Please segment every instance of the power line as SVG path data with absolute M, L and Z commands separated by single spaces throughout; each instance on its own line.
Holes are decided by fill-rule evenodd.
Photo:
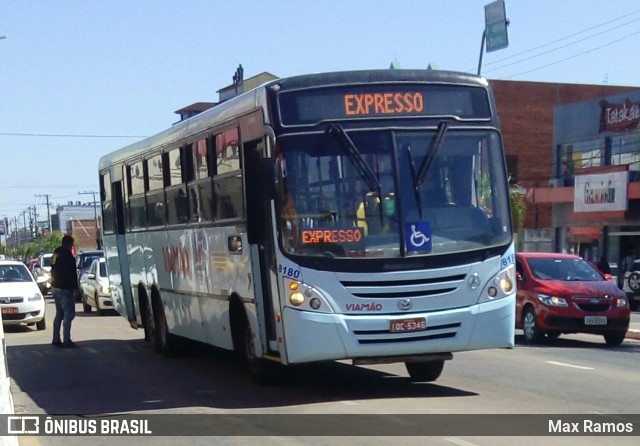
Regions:
M 584 38 L 548 50 L 529 57 L 517 60 L 510 63 L 504 64 L 485 71 L 485 72 L 489 72 L 497 70 L 503 68 L 515 65 L 519 63 L 525 62 L 536 58 L 559 50 L 576 44 L 596 37 L 614 30 L 634 23 L 640 21 L 640 18 L 632 21 L 622 24 L 615 28 L 608 29 Z M 634 32 L 633 34 L 638 34 Z M 502 60 L 506 60 L 506 58 Z
M 566 58 L 549 63 L 545 65 L 541 66 L 525 71 L 515 74 L 506 77 L 512 78 L 535 71 L 567 61 L 598 50 L 631 37 L 638 37 L 634 34 L 630 34 L 625 36 L 621 38 L 607 43 L 602 45 L 582 52 Z
M 633 15 L 640 13 L 640 9 L 635 11 L 616 18 L 585 29 L 538 46 L 494 61 L 485 64 L 485 66 L 493 65 L 537 50 L 554 44 L 562 41 L 601 27 L 617 21 L 623 19 L 625 19 Z M 619 26 L 625 26 L 630 23 L 637 21 L 638 20 L 634 20 L 621 25 Z M 615 30 L 615 27 L 606 31 L 604 32 Z M 582 40 L 590 38 L 588 37 Z

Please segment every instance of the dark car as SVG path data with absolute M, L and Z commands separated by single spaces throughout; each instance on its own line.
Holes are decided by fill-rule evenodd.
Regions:
M 94 260 L 97 259 L 104 258 L 104 251 L 100 250 L 89 250 L 87 251 L 81 251 L 76 254 L 76 264 L 78 283 L 78 289 L 76 293 L 76 301 L 80 301 L 82 296 L 80 284 L 80 279 L 82 275 L 88 272 Z
M 603 275 L 594 265 L 575 255 L 554 253 L 516 253 L 517 280 L 516 327 L 523 329 L 525 341 L 529 343 L 541 341 L 545 336 L 556 337 L 563 333 L 583 333 L 602 334 L 608 345 L 618 345 L 623 342 L 629 325 L 630 317 L 629 304 L 625 293 Z

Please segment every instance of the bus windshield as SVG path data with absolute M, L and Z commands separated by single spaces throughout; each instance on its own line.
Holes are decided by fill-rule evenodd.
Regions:
M 282 135 L 279 140 L 280 210 L 279 228 L 283 249 L 291 255 L 339 257 L 403 257 L 415 255 L 433 255 L 480 249 L 510 243 L 511 235 L 507 183 L 499 133 L 493 130 L 448 127 L 441 124 L 437 129 L 421 130 L 345 130 L 335 124 L 325 133 Z

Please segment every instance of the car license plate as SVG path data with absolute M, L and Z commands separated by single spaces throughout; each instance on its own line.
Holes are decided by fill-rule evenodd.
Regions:
M 390 332 L 394 333 L 401 332 L 408 332 L 421 331 L 426 330 L 427 326 L 426 322 L 426 318 L 413 318 L 393 320 L 390 321 Z
M 16 307 L 3 307 L 1 311 L 2 314 L 18 314 L 19 312 L 18 308 Z
M 587 325 L 607 325 L 607 317 L 605 316 L 585 316 L 584 319 L 584 324 Z

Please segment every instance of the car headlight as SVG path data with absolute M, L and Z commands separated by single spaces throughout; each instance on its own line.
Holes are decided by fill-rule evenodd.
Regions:
M 626 298 L 620 297 L 614 299 L 615 307 L 616 308 L 624 308 L 628 306 L 628 303 Z
M 537 297 L 540 302 L 548 306 L 561 307 L 569 307 L 565 299 L 561 297 L 548 295 L 544 294 L 538 294 Z
M 102 286 L 101 290 L 103 294 L 109 294 L 110 290 L 108 286 Z
M 27 298 L 27 301 L 32 302 L 36 301 L 40 301 L 42 299 L 42 295 L 39 293 L 37 293 L 33 295 L 32 296 Z

